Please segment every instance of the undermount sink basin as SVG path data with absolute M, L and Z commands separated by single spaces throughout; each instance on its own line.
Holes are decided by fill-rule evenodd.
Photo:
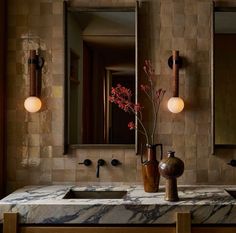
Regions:
M 123 199 L 124 197 L 127 193 L 127 191 L 83 191 L 73 190 L 69 190 L 63 198 L 64 199 Z
M 225 189 L 225 191 L 229 193 L 232 197 L 236 199 L 236 189 Z

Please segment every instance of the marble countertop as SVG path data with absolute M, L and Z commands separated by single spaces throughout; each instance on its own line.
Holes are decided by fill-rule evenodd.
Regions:
M 175 212 L 191 212 L 192 216 L 192 223 L 199 224 L 236 224 L 236 199 L 233 199 L 224 189 L 236 189 L 236 186 L 179 186 L 179 195 L 180 201 L 176 202 L 169 202 L 164 200 L 164 188 L 161 186 L 159 193 L 145 193 L 142 186 L 121 186 L 117 187 L 109 186 L 87 186 L 81 187 L 69 185 L 53 185 L 51 186 L 28 186 L 18 190 L 9 195 L 0 201 L 0 222 L 3 222 L 3 212 L 18 212 L 20 216 L 19 221 L 24 224 L 175 224 Z M 127 195 L 122 199 L 62 199 L 70 189 L 89 191 L 120 191 L 127 190 Z

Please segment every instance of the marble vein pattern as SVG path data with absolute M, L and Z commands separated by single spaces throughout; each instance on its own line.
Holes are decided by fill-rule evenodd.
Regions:
M 130 186 L 126 185 L 117 187 L 109 186 L 83 186 L 83 187 L 68 185 L 52 185 L 50 186 L 27 186 L 14 192 L 1 200 L 0 201 L 0 222 L 3 222 L 3 213 L 8 212 L 19 212 L 19 223 L 26 224 L 175 224 L 175 212 L 191 212 L 192 216 L 192 223 L 199 224 L 236 224 L 236 200 L 225 191 L 225 188 L 231 188 L 236 190 L 236 186 L 179 186 L 179 195 L 180 201 L 176 202 L 168 202 L 164 200 L 164 188 L 162 187 L 158 193 L 145 193 L 142 186 Z M 127 191 L 127 193 L 122 199 L 62 199 L 69 190 L 88 191 Z

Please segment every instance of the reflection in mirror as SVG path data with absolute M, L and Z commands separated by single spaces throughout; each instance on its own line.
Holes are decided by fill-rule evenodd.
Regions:
M 135 132 L 128 129 L 127 125 L 129 121 L 134 121 L 134 116 L 126 113 L 117 108 L 114 104 L 109 103 L 109 94 L 112 86 L 119 84 L 123 85 L 131 89 L 132 93 L 135 93 L 135 13 L 134 9 L 110 9 L 106 10 L 96 9 L 89 10 L 75 8 L 77 9 L 67 9 L 67 36 L 66 40 L 67 56 L 67 76 L 66 80 L 67 84 L 67 121 L 65 127 L 67 127 L 67 136 L 68 144 L 134 144 L 135 140 Z
M 236 97 L 236 93 L 235 89 L 236 85 L 236 58 L 235 60 L 236 48 L 235 44 L 236 38 L 236 12 L 234 12 L 234 8 L 215 8 L 215 12 L 214 16 L 215 20 L 214 25 L 215 25 L 214 32 L 214 116 L 215 146 L 222 147 L 236 146 L 236 106 L 235 101 Z

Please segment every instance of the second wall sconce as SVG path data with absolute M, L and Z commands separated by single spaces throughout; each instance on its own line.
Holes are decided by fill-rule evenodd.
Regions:
M 168 64 L 171 69 L 173 69 L 173 81 L 174 85 L 173 89 L 174 89 L 173 93 L 173 97 L 171 97 L 168 101 L 167 108 L 168 106 L 169 111 L 173 113 L 177 113 L 181 112 L 184 108 L 184 103 L 183 99 L 179 97 L 179 68 L 183 67 L 182 66 L 182 59 L 179 55 L 179 51 L 174 50 L 172 53 L 172 55 L 168 60 Z
M 42 104 L 40 99 L 41 79 L 41 71 L 44 64 L 44 59 L 40 56 L 36 54 L 36 50 L 30 50 L 30 56 L 28 60 L 28 69 L 30 81 L 30 92 L 29 97 L 25 99 L 24 104 L 25 109 L 29 112 L 32 113 L 38 112 L 41 108 Z

